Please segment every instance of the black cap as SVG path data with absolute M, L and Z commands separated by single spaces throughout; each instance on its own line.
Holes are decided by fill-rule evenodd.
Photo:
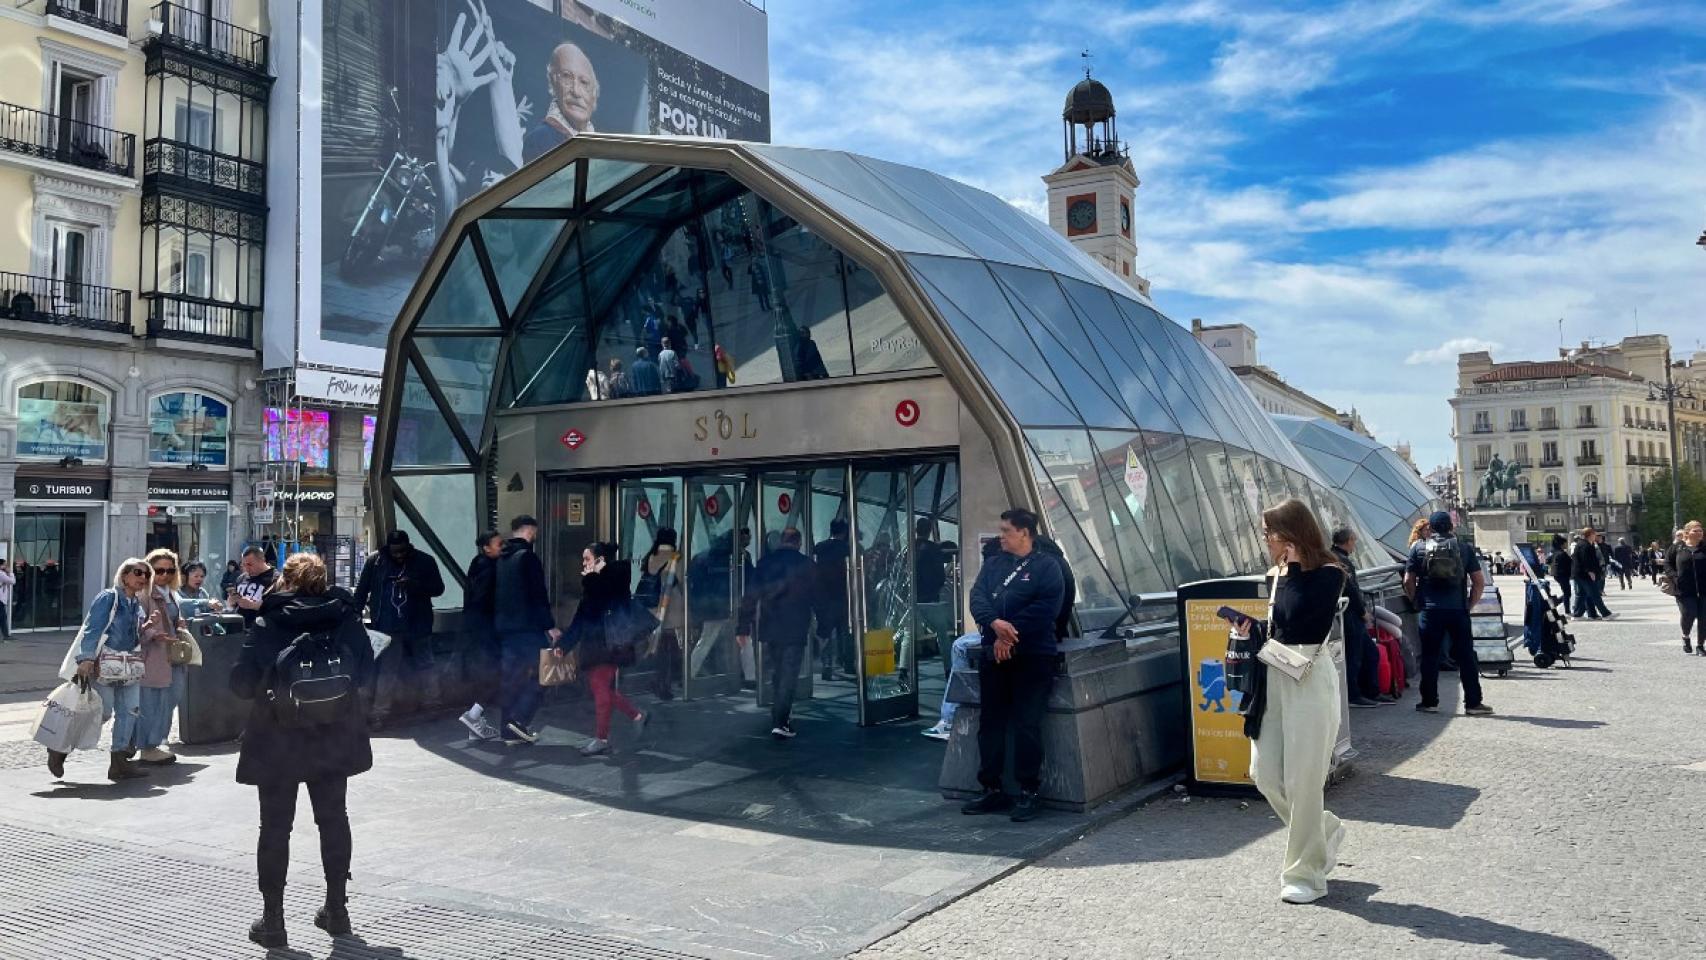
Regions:
M 1434 512 L 1429 518 L 1429 524 L 1432 529 L 1442 534 L 1448 534 L 1452 531 L 1454 524 L 1449 513 L 1443 510 Z
M 388 535 L 386 541 L 387 546 L 409 546 L 411 543 L 409 536 L 404 530 L 398 529 L 394 529 Z

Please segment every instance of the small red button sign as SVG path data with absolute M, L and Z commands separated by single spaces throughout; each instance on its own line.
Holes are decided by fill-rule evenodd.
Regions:
M 782 493 L 778 496 L 777 503 L 778 511 L 785 515 L 791 512 L 792 502 L 791 496 L 786 493 Z
M 577 429 L 572 428 L 564 433 L 560 439 L 565 446 L 572 450 L 577 449 L 586 442 L 586 435 Z
M 895 408 L 895 419 L 902 427 L 911 427 L 917 424 L 921 417 L 921 410 L 919 405 L 915 400 L 907 399 L 901 401 Z
M 642 498 L 637 502 L 636 509 L 636 514 L 642 519 L 649 519 L 652 513 L 652 509 L 648 499 Z
M 718 497 L 714 495 L 705 499 L 704 507 L 706 515 L 713 518 L 719 514 L 720 510 L 720 503 Z

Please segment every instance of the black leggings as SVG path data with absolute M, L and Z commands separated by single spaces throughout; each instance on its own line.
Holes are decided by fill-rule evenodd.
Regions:
M 1680 613 L 1682 635 L 1685 641 L 1689 638 L 1692 629 L 1697 635 L 1698 642 L 1706 647 L 1706 597 L 1696 596 L 1678 596 L 1676 600 Z
M 352 854 L 352 838 L 346 807 L 347 777 L 336 777 L 305 783 L 320 836 L 321 855 L 329 900 L 344 898 Z M 258 786 L 261 819 L 257 853 L 259 886 L 262 893 L 282 896 L 288 874 L 290 838 L 296 813 L 298 783 L 264 783 Z

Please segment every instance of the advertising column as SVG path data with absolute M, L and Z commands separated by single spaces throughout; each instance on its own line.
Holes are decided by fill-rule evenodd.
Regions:
M 1251 743 L 1244 734 L 1239 693 L 1228 688 L 1224 664 L 1230 625 L 1216 613 L 1224 605 L 1261 622 L 1267 615 L 1266 582 L 1252 578 L 1203 581 L 1179 586 L 1177 597 L 1188 733 L 1190 737 L 1188 785 L 1195 792 L 1255 793 L 1254 781 L 1250 777 Z

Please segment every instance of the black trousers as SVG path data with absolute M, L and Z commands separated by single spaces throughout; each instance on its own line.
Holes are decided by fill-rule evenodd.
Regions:
M 783 727 L 789 723 L 798 681 L 807 650 L 803 636 L 799 643 L 784 644 L 770 643 L 765 650 L 772 702 L 772 713 L 773 727 Z
M 290 840 L 296 812 L 298 783 L 267 783 L 259 785 L 260 829 L 257 850 L 257 870 L 261 893 L 282 896 L 288 874 Z M 305 783 L 320 836 L 321 856 L 329 900 L 344 897 L 352 855 L 352 838 L 346 807 L 347 777 L 338 777 Z
M 1022 790 L 1035 792 L 1039 787 L 1043 755 L 1042 724 L 1056 669 L 1056 658 L 1016 656 L 1003 663 L 995 662 L 992 648 L 985 646 L 980 666 L 980 726 L 978 738 L 980 753 L 979 783 L 988 789 L 1002 790 L 1009 730 L 1013 737 L 1013 775 Z

